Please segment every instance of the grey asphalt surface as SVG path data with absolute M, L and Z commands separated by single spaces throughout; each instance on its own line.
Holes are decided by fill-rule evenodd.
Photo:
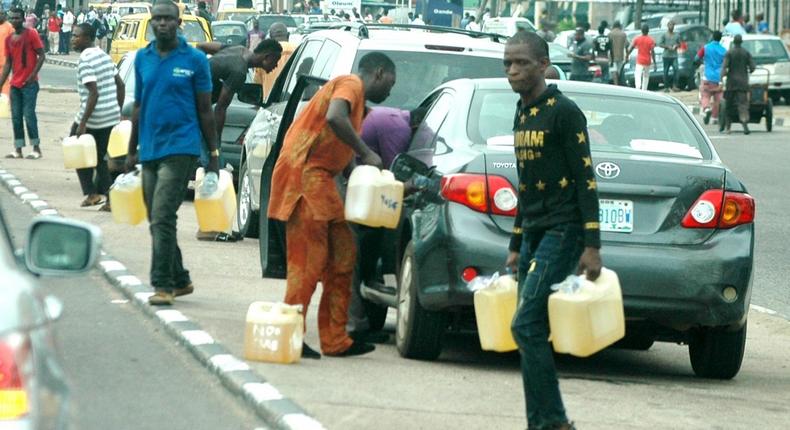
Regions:
M 40 84 L 57 88 L 70 89 L 76 91 L 77 80 L 76 75 L 76 68 L 63 67 L 50 64 L 44 64 L 39 74 Z
M 264 428 L 259 419 L 237 399 L 229 394 L 215 377 L 202 368 L 184 348 L 178 345 L 108 285 L 99 273 L 93 271 L 87 276 L 63 279 L 44 279 L 43 284 L 64 302 L 64 315 L 56 324 L 57 332 L 65 369 L 69 376 L 71 393 L 70 412 L 70 428 L 78 430 L 121 429 L 181 429 L 185 430 L 246 429 Z M 21 246 L 26 236 L 26 227 L 34 212 L 5 190 L 0 190 L 0 203 L 10 224 L 16 245 Z

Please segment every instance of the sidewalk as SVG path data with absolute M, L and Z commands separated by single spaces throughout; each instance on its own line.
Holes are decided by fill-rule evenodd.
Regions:
M 61 66 L 75 68 L 77 67 L 79 59 L 79 54 L 73 51 L 67 55 L 55 55 L 47 54 L 45 61 L 46 63 Z
M 291 366 L 251 362 L 244 363 L 271 382 L 275 393 L 294 399 L 329 429 L 345 430 L 456 429 L 516 429 L 525 427 L 518 357 L 514 354 L 493 354 L 480 351 L 475 336 L 448 336 L 446 351 L 436 363 L 401 359 L 392 341 L 364 357 L 306 360 Z M 558 366 L 567 407 L 580 429 L 634 428 L 639 429 L 672 428 L 785 428 L 790 410 L 790 356 L 790 323 L 782 318 L 751 311 L 746 354 L 742 371 L 733 381 L 712 381 L 693 378 L 685 347 L 662 343 L 645 352 L 608 350 L 589 359 L 560 358 Z M 260 278 L 258 243 L 255 239 L 234 243 L 196 242 L 197 225 L 193 204 L 185 202 L 179 212 L 178 240 L 196 286 L 195 294 L 178 299 L 169 316 L 183 314 L 219 341 L 236 357 L 242 357 L 244 320 L 248 305 L 255 300 L 279 301 L 283 295 L 284 281 Z M 58 138 L 65 134 L 79 100 L 76 94 L 40 94 L 39 113 L 44 158 L 40 160 L 0 160 L 0 167 L 14 173 L 26 186 L 64 215 L 96 224 L 104 231 L 104 248 L 128 268 L 130 272 L 147 284 L 150 259 L 150 238 L 145 223 L 135 227 L 113 223 L 110 214 L 78 206 L 82 198 L 75 172 L 63 168 Z M 306 342 L 317 347 L 316 316 L 317 300 L 307 316 Z M 0 145 L 11 148 L 9 120 L 0 120 Z M 387 325 L 392 327 L 392 311 Z

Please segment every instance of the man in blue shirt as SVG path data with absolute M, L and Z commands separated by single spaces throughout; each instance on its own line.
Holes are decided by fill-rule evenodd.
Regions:
M 188 271 L 183 267 L 181 253 L 176 241 L 176 214 L 186 192 L 188 180 L 195 169 L 203 138 L 210 156 L 207 171 L 218 173 L 217 135 L 211 105 L 212 85 L 208 61 L 203 53 L 189 46 L 184 38 L 177 35 L 180 22 L 178 6 L 171 2 L 158 2 L 151 11 L 151 24 L 154 30 L 155 40 L 139 52 L 135 60 L 135 102 L 132 119 L 132 130 L 127 159 L 127 170 L 132 170 L 138 159 L 142 164 L 143 193 L 146 204 L 152 239 L 152 257 L 150 281 L 156 293 L 148 299 L 151 305 L 172 305 L 174 297 L 191 293 L 194 289 Z
M 696 55 L 696 61 L 700 61 L 704 62 L 704 78 L 700 88 L 701 96 L 701 105 L 704 116 L 704 123 L 708 124 L 712 115 L 715 122 L 718 117 L 718 113 L 721 97 L 722 99 L 721 74 L 721 69 L 726 50 L 721 44 L 722 33 L 719 31 L 714 31 L 712 40 L 701 48 Z

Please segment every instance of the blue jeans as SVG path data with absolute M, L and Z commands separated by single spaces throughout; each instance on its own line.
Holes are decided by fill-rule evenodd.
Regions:
M 144 162 L 142 169 L 142 184 L 152 239 L 152 253 L 150 279 L 151 284 L 155 289 L 171 291 L 176 288 L 183 288 L 191 282 L 189 273 L 183 266 L 181 251 L 177 243 L 177 211 L 186 195 L 188 180 L 195 169 L 196 157 L 183 155 L 181 156 L 171 156 L 157 160 Z
M 584 247 L 582 226 L 578 223 L 569 223 L 556 226 L 544 231 L 525 231 L 520 252 L 518 272 L 519 282 L 519 297 L 517 310 L 512 323 L 512 333 L 520 351 L 522 373 L 526 402 L 527 417 L 529 429 L 545 429 L 568 421 L 563 404 L 555 369 L 552 348 L 548 341 L 549 334 L 548 317 L 548 298 L 551 293 L 551 286 L 562 281 L 576 269 Z
M 25 138 L 24 133 L 26 124 L 28 137 L 31 145 L 38 146 L 40 142 L 39 137 L 36 111 L 35 113 L 39 85 L 37 81 L 20 88 L 11 86 L 10 95 L 14 141 L 15 148 L 20 149 L 25 146 Z
M 664 70 L 663 68 L 664 88 L 667 89 L 678 86 L 678 59 L 670 57 L 671 58 L 664 57 L 663 62 Z M 670 67 L 672 70 L 672 77 L 670 83 L 670 76 L 669 71 Z

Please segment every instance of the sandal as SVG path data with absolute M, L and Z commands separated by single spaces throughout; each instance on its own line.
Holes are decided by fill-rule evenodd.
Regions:
M 42 158 L 42 154 L 39 152 L 33 151 L 35 152 L 32 152 L 25 157 L 27 159 L 38 159 Z
M 11 152 L 4 157 L 7 159 L 19 159 L 23 158 L 22 154 L 17 152 Z
M 86 207 L 93 206 L 100 204 L 103 202 L 102 196 L 100 195 L 90 195 L 84 199 L 80 206 L 82 207 Z

